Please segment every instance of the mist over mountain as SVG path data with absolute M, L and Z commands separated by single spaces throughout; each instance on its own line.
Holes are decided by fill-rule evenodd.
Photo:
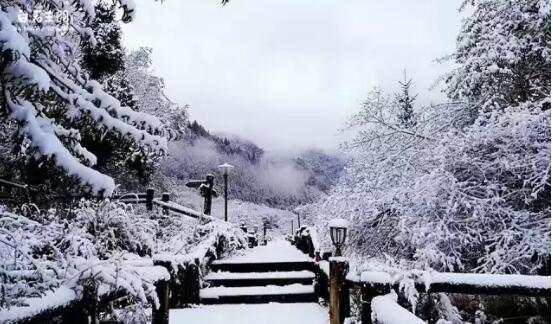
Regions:
M 324 193 L 333 185 L 341 174 L 345 161 L 340 157 L 318 150 L 312 149 L 293 155 L 278 155 L 270 153 L 249 140 L 230 135 L 216 135 L 211 133 L 196 121 L 191 121 L 188 127 L 189 132 L 183 140 L 170 144 L 170 156 L 162 162 L 162 171 L 164 175 L 183 182 L 193 179 L 201 179 L 210 173 L 215 175 L 215 188 L 222 193 L 223 176 L 217 166 L 226 162 L 231 164 L 235 167 L 230 176 L 229 185 L 229 196 L 233 199 L 265 204 L 275 207 L 291 207 L 311 202 Z

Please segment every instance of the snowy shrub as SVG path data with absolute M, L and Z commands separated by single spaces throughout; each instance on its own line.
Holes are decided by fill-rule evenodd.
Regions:
M 152 257 L 155 253 L 157 259 L 166 259 L 177 264 L 192 262 L 197 258 L 214 258 L 232 253 L 247 246 L 247 241 L 241 229 L 234 225 L 220 221 L 202 222 L 193 218 L 174 215 L 163 216 L 131 209 L 130 205 L 107 201 L 81 201 L 78 207 L 70 211 L 27 212 L 26 216 L 8 211 L 2 206 L 0 212 L 0 308 L 26 305 L 26 298 L 41 297 L 47 292 L 62 286 L 73 289 L 79 298 L 87 288 L 101 295 L 121 291 L 125 292 L 125 297 L 110 305 L 107 313 L 103 314 L 106 320 L 142 323 L 150 316 L 146 310 L 158 302 L 154 282 L 167 273 L 158 273 L 143 267 L 152 265 Z M 165 231 L 158 231 L 162 223 Z
M 480 119 L 461 136 L 452 136 L 439 145 L 433 156 L 437 158 L 436 169 L 426 176 L 419 178 L 402 212 L 405 216 L 400 224 L 402 231 L 408 235 L 405 239 L 416 243 L 415 258 L 427 260 L 431 264 L 442 264 L 451 270 L 455 268 L 494 273 L 534 273 L 548 262 L 550 246 L 550 112 L 513 111 L 486 119 Z
M 319 216 L 320 232 L 326 233 L 326 220 L 347 215 L 356 226 L 351 229 L 352 251 L 361 255 L 382 257 L 387 254 L 414 261 L 422 268 L 433 267 L 444 270 L 512 273 L 516 272 L 535 273 L 548 262 L 550 245 L 550 167 L 550 111 L 533 111 L 522 109 L 514 109 L 505 113 L 482 117 L 471 127 L 441 134 L 441 140 L 417 140 L 380 143 L 381 148 L 358 154 L 358 159 L 350 165 L 342 182 L 326 199 L 312 209 L 312 213 Z M 402 151 L 401 155 L 393 155 L 397 151 Z
M 158 253 L 168 256 L 174 255 L 178 258 L 183 255 L 188 255 L 191 261 L 195 258 L 203 259 L 207 254 L 215 257 L 220 254 L 230 254 L 238 249 L 242 249 L 247 246 L 247 241 L 245 237 L 245 233 L 236 225 L 216 220 L 208 222 L 203 222 L 199 220 L 187 217 L 172 215 L 175 220 L 165 226 L 164 229 L 167 233 L 163 235 L 157 248 Z M 220 245 L 219 250 L 215 250 L 215 245 Z
M 75 211 L 75 218 L 71 224 L 72 231 L 69 232 L 65 242 L 75 239 L 87 238 L 94 243 L 94 249 L 100 259 L 105 259 L 123 251 L 137 254 L 142 256 L 151 254 L 154 247 L 154 241 L 157 231 L 157 222 L 148 218 L 143 215 L 135 213 L 132 209 L 132 205 L 127 205 L 122 203 L 106 201 L 100 202 L 83 201 Z
M 0 248 L 2 280 L 2 306 L 18 305 L 25 298 L 39 296 L 49 289 L 57 287 L 62 284 L 79 289 L 87 278 L 93 278 L 100 284 L 104 284 L 112 287 L 130 289 L 130 294 L 146 300 L 145 295 L 152 295 L 153 283 L 144 283 L 140 276 L 127 268 L 125 263 L 140 260 L 139 254 L 151 253 L 155 232 L 150 220 L 130 217 L 122 204 L 104 202 L 98 203 L 84 202 L 69 218 L 62 219 L 51 211 L 42 216 L 33 215 L 38 221 L 8 211 L 4 209 L 0 210 Z
M 4 207 L 0 205 L 0 286 L 1 290 L 0 301 L 0 307 L 7 307 L 20 304 L 21 300 L 26 297 L 36 297 L 48 290 L 59 285 L 63 278 L 66 266 L 64 254 L 55 243 L 63 234 L 64 229 L 63 225 L 54 222 L 44 225 L 26 217 L 9 212 Z

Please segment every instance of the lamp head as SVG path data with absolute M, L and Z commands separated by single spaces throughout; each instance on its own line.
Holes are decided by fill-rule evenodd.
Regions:
M 342 219 L 334 219 L 329 222 L 331 240 L 334 245 L 339 248 L 340 247 L 344 244 L 346 239 L 348 226 L 348 222 L 346 220 Z
M 234 167 L 228 163 L 224 163 L 224 164 L 218 166 L 223 172 L 224 175 L 228 175 L 230 172 Z

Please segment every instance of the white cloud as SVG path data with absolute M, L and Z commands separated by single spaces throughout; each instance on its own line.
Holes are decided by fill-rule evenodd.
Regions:
M 370 87 L 379 85 L 393 90 L 402 74 L 403 67 L 407 69 L 422 100 L 442 100 L 438 91 L 426 92 L 433 81 L 450 68 L 431 61 L 453 51 L 460 20 L 457 2 L 437 0 L 403 1 L 338 0 L 310 1 L 280 0 L 233 0 L 223 8 L 218 0 L 168 0 L 163 3 L 144 1 L 139 5 L 136 21 L 125 27 L 125 42 L 128 47 L 148 46 L 154 48 L 154 65 L 156 72 L 165 78 L 168 93 L 173 100 L 191 105 L 191 115 L 211 130 L 235 133 L 277 151 L 308 146 L 331 147 L 337 143 L 336 131 L 357 107 Z

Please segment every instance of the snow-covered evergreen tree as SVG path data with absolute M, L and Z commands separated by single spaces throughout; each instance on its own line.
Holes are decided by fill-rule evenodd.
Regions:
M 520 107 L 528 103 L 535 108 L 545 110 L 550 109 L 551 41 L 550 31 L 551 27 L 550 15 L 551 9 L 550 0 L 466 0 L 463 6 L 470 6 L 474 12 L 463 22 L 462 29 L 457 41 L 457 50 L 450 58 L 459 65 L 446 79 L 447 85 L 447 94 L 453 99 L 463 100 L 468 103 L 470 117 L 477 118 L 478 112 L 503 110 L 509 107 Z
M 95 5 L 96 14 L 92 25 L 95 35 L 95 44 L 85 44 L 83 51 L 83 66 L 93 79 L 101 83 L 109 94 L 116 98 L 122 104 L 136 111 L 138 110 L 138 103 L 135 97 L 133 88 L 129 80 L 124 77 L 125 73 L 125 51 L 121 43 L 122 31 L 116 16 L 117 7 L 114 3 L 102 1 Z M 97 170 L 111 176 L 126 190 L 137 190 L 142 185 L 146 185 L 150 181 L 157 162 L 157 157 L 148 151 L 136 146 L 132 141 L 121 138 L 115 134 L 99 134 L 94 131 L 83 133 L 82 143 L 97 157 Z
M 400 91 L 394 95 L 394 103 L 397 107 L 398 111 L 398 118 L 401 125 L 405 128 L 410 128 L 416 126 L 416 118 L 414 110 L 414 103 L 416 99 L 417 95 L 411 95 L 410 91 L 411 89 L 412 79 L 407 80 L 406 72 L 404 70 L 404 77 L 403 81 L 399 81 L 400 87 Z
M 363 258 L 371 256 L 391 256 L 411 262 L 413 267 L 424 268 L 430 267 L 448 271 L 472 271 L 506 273 L 549 273 L 550 245 L 551 180 L 550 159 L 550 1 L 516 1 L 484 0 L 473 2 L 472 15 L 465 20 L 454 57 L 459 66 L 446 78 L 447 92 L 453 100 L 460 103 L 425 107 L 417 112 L 417 123 L 411 128 L 399 127 L 389 98 L 380 91 L 373 91 L 351 123 L 358 131 L 358 135 L 351 145 L 355 158 L 348 168 L 341 182 L 328 197 L 318 204 L 307 208 L 320 219 L 314 222 L 325 228 L 325 220 L 348 215 L 353 222 L 351 252 Z
M 136 108 L 141 112 L 150 114 L 159 118 L 165 124 L 165 131 L 171 139 L 181 139 L 187 131 L 188 127 L 188 106 L 184 106 L 176 103 L 169 99 L 165 92 L 165 87 L 164 80 L 160 77 L 156 76 L 152 68 L 152 48 L 141 47 L 125 55 L 124 60 L 124 68 L 113 76 L 109 82 L 120 82 L 123 80 L 129 83 L 133 90 L 133 96 L 136 101 Z
M 99 134 L 116 134 L 119 138 L 132 141 L 136 146 L 155 154 L 163 153 L 166 149 L 166 141 L 162 134 L 163 128 L 160 120 L 148 114 L 137 112 L 123 105 L 115 98 L 107 93 L 98 82 L 88 77 L 82 70 L 79 54 L 85 42 L 95 44 L 95 36 L 93 27 L 95 14 L 94 2 L 88 0 L 69 2 L 54 0 L 35 1 L 27 0 L 0 1 L 0 72 L 2 91 L 0 102 L 2 122 L 17 122 L 16 134 L 10 134 L 19 140 L 11 146 L 15 151 L 28 156 L 40 156 L 41 163 L 50 163 L 77 180 L 96 194 L 110 195 L 115 188 L 113 179 L 93 168 L 97 161 L 97 157 L 83 146 L 81 140 L 83 131 L 95 131 Z M 135 9 L 131 0 L 114 2 L 123 10 L 123 20 L 131 20 Z

